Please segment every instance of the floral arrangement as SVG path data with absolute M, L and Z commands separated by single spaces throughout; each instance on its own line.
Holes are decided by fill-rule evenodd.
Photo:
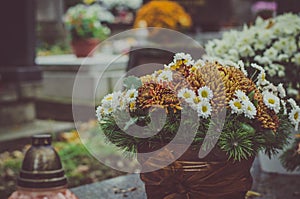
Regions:
M 136 10 L 137 9 L 142 5 L 143 1 L 141 0 L 101 0 L 102 3 L 109 9 L 113 9 L 117 7 L 124 7 L 132 10 Z
M 151 1 L 141 7 L 137 12 L 136 17 L 134 24 L 134 27 L 137 28 L 141 27 L 141 23 L 143 26 L 150 27 L 157 27 L 173 29 L 174 30 L 187 29 L 191 27 L 192 21 L 190 15 L 186 12 L 182 6 L 175 2 L 169 1 Z
M 277 9 L 277 3 L 273 1 L 258 1 L 254 3 L 252 7 L 252 12 L 256 13 L 262 11 L 276 11 Z
M 70 31 L 73 39 L 86 38 L 97 38 L 101 40 L 105 39 L 110 33 L 110 29 L 100 22 L 112 22 L 114 19 L 113 15 L 103 7 L 98 4 L 87 5 L 83 4 L 77 4 L 77 5 L 69 8 L 66 13 L 64 20 L 67 27 Z
M 180 120 L 185 115 L 187 119 L 183 121 L 185 125 L 191 126 L 196 125 L 196 132 L 185 132 L 179 136 L 180 141 L 185 142 L 186 137 L 192 135 L 194 140 L 191 145 L 196 147 L 202 144 L 210 125 L 214 125 L 213 117 L 223 111 L 222 107 L 226 109 L 224 125 L 216 146 L 227 155 L 228 159 L 240 161 L 255 156 L 259 150 L 263 150 L 269 155 L 276 153 L 278 149 L 282 149 L 288 141 L 288 137 L 290 133 L 289 128 L 298 128 L 300 120 L 300 108 L 292 98 L 287 99 L 283 85 L 274 86 L 265 79 L 261 77 L 266 71 L 256 64 L 249 65 L 257 72 L 255 76 L 249 77 L 242 61 L 221 63 L 211 58 L 204 58 L 197 61 L 192 60 L 190 55 L 182 53 L 176 53 L 173 62 L 167 65 L 163 69 L 139 78 L 131 76 L 124 80 L 124 90 L 114 92 L 105 96 L 97 108 L 96 113 L 101 127 L 109 142 L 127 151 L 136 152 L 138 147 L 146 144 L 154 148 L 170 142 L 175 136 L 180 125 Z M 146 126 L 150 125 L 149 129 L 138 133 L 141 135 L 149 135 L 151 129 L 160 129 L 158 133 L 150 137 L 136 137 L 128 134 L 132 125 Z M 159 116 L 150 117 L 157 109 L 167 113 L 165 120 Z M 195 123 L 191 118 L 194 113 L 200 123 Z
M 248 71 L 252 73 L 250 69 L 250 63 L 256 63 L 260 65 L 265 69 L 266 73 L 265 75 L 275 83 L 281 82 L 288 86 L 287 90 L 288 96 L 297 96 L 297 100 L 300 99 L 298 75 L 300 72 L 300 17 L 297 15 L 288 13 L 266 20 L 259 18 L 256 19 L 255 24 L 248 26 L 245 25 L 241 31 L 233 30 L 224 33 L 222 38 L 209 41 L 205 47 L 207 54 L 211 56 L 215 56 L 226 60 L 230 60 L 236 62 L 240 60 L 243 60 Z

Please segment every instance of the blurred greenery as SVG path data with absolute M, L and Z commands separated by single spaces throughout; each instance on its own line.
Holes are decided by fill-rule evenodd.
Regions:
M 72 50 L 70 44 L 67 42 L 60 42 L 52 45 L 45 43 L 40 44 L 37 48 L 36 50 L 37 52 L 37 56 L 45 56 L 54 55 L 67 54 L 71 54 L 72 52 Z
M 125 173 L 111 168 L 101 163 L 93 157 L 81 142 L 78 134 L 76 130 L 68 131 L 53 135 L 53 142 L 52 144 L 60 156 L 68 181 L 69 188 L 95 182 L 125 174 Z M 26 145 L 23 150 L 16 150 L 11 152 L 5 151 L 0 154 L 0 198 L 7 198 L 16 188 L 16 179 L 19 173 L 26 150 L 28 149 L 30 145 Z M 112 155 L 119 156 L 123 154 L 114 152 L 109 145 L 105 145 L 103 139 L 103 143 L 99 142 L 97 147 L 101 147 L 101 152 L 104 151 L 102 155 L 108 158 Z M 86 128 L 84 130 L 93 136 L 100 132 L 96 122 L 92 121 L 84 124 Z

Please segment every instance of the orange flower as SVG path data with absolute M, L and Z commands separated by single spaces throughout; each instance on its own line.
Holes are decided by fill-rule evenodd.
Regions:
M 187 28 L 191 27 L 192 21 L 190 15 L 185 11 L 183 7 L 178 4 L 178 3 L 170 1 L 159 1 L 155 0 L 157 1 L 152 1 L 146 4 L 139 9 L 134 23 L 134 27 L 137 28 L 141 27 L 141 24 L 146 25 L 146 27 L 156 27 L 167 28 L 177 30 L 179 30 L 183 28 Z

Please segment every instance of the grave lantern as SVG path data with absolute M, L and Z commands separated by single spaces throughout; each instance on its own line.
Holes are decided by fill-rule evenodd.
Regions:
M 78 199 L 67 187 L 67 180 L 61 163 L 60 158 L 57 153 L 51 145 L 51 135 L 45 134 L 43 135 L 34 135 L 32 138 L 32 145 L 27 151 L 25 155 L 17 182 L 17 190 L 8 199 L 20 199 L 24 198 L 33 199 L 41 199 L 45 198 L 50 199 Z

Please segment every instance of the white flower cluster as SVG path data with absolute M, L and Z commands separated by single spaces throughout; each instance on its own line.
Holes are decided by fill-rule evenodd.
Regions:
M 241 31 L 236 30 L 232 30 L 224 33 L 222 39 L 217 39 L 209 41 L 205 47 L 207 55 L 219 57 L 225 60 L 230 60 L 237 63 L 240 60 L 251 60 L 264 67 L 267 74 L 271 77 L 275 76 L 284 78 L 286 71 L 284 63 L 288 62 L 300 67 L 300 54 L 299 50 L 300 46 L 299 33 L 300 35 L 300 17 L 295 14 L 288 13 L 286 14 L 277 16 L 276 18 L 268 20 L 264 20 L 260 18 L 257 18 L 255 24 L 249 27 L 245 25 Z
M 271 83 L 266 79 L 265 74 L 266 73 L 264 69 L 260 66 L 256 64 L 251 64 L 252 67 L 257 70 L 260 71 L 256 81 L 256 84 L 262 93 L 263 97 L 263 101 L 266 106 L 277 114 L 282 108 L 283 112 L 282 113 L 286 115 L 287 114 L 287 110 L 286 103 L 284 99 L 286 96 L 286 91 L 284 88 L 282 83 L 281 83 L 276 86 Z M 292 109 L 289 114 L 289 119 L 294 126 L 295 126 L 295 130 L 297 130 L 299 125 L 300 119 L 300 108 L 292 98 L 291 98 L 287 100 L 290 104 L 292 108 Z
M 101 105 L 97 107 L 96 111 L 96 115 L 99 121 L 101 121 L 102 117 L 105 115 L 109 115 L 113 113 L 118 110 L 121 111 L 126 110 L 127 106 L 131 109 L 135 109 L 136 99 L 138 95 L 138 91 L 135 89 L 129 89 L 129 90 L 122 92 L 120 91 L 114 92 L 105 96 L 104 97 L 101 102 Z
M 299 107 L 293 99 L 289 99 L 288 101 L 290 104 L 292 108 L 292 109 L 289 115 L 289 118 L 293 125 L 295 125 L 295 130 L 297 130 L 299 125 L 300 119 L 300 109 Z
M 70 22 L 74 19 L 72 18 L 79 18 L 84 16 L 84 17 L 92 19 L 97 19 L 101 22 L 113 22 L 115 18 L 110 11 L 109 11 L 100 5 L 98 4 L 87 5 L 81 4 L 76 4 L 78 5 L 69 8 L 66 13 L 65 17 L 65 21 Z
M 251 119 L 253 119 L 256 115 L 257 111 L 255 106 L 254 105 L 250 100 L 246 94 L 242 91 L 241 90 L 237 90 L 235 93 L 235 98 L 229 101 L 229 105 L 231 109 L 231 113 L 234 114 L 234 113 L 238 114 L 242 114 L 242 113 L 247 117 Z
M 211 115 L 212 109 L 212 105 L 211 107 L 210 101 L 213 97 L 213 93 L 211 89 L 209 87 L 205 86 L 200 88 L 197 90 L 198 96 L 193 90 L 186 88 L 180 89 L 178 93 L 178 97 L 182 99 L 186 102 L 194 109 L 197 111 L 199 117 L 206 118 L 207 118 Z
M 135 10 L 137 9 L 142 5 L 143 1 L 141 0 L 101 0 L 101 1 L 106 7 L 110 9 L 114 7 L 120 6 L 129 8 Z
M 281 82 L 277 87 L 268 81 L 265 77 L 266 72 L 263 67 L 256 64 L 250 64 L 252 68 L 260 72 L 259 73 L 255 81 L 257 87 L 262 94 L 264 104 L 271 110 L 273 110 L 276 114 L 281 113 L 288 115 L 289 119 L 296 129 L 298 129 L 300 118 L 300 108 L 292 98 L 288 99 L 291 109 L 289 113 L 288 113 L 285 100 L 286 96 L 286 92 Z M 138 90 L 134 89 L 130 89 L 128 90 L 115 92 L 111 94 L 106 95 L 101 102 L 101 106 L 97 107 L 96 114 L 100 122 L 104 115 L 108 115 L 114 113 L 115 111 L 134 110 L 136 105 L 136 101 L 138 96 Z M 212 106 L 211 101 L 214 95 L 212 90 L 207 85 L 195 90 L 188 88 L 182 88 L 178 90 L 177 97 L 185 102 L 197 112 L 199 117 L 207 119 L 212 115 Z M 234 98 L 227 102 L 232 114 L 240 115 L 241 114 L 250 119 L 254 119 L 257 113 L 256 107 L 258 102 L 256 102 L 254 97 L 255 95 L 254 91 L 247 96 L 247 94 L 241 90 L 236 90 L 234 94 Z M 155 71 L 150 77 L 159 83 L 171 82 L 173 79 L 173 74 L 174 70 L 172 69 L 178 61 L 182 61 L 185 63 L 195 63 L 191 66 L 190 64 L 190 70 L 196 70 L 203 66 L 207 60 L 199 60 L 195 62 L 192 60 L 191 56 L 183 53 L 177 53 L 174 57 L 174 61 L 170 64 L 165 66 L 163 70 Z M 232 62 L 229 62 L 223 66 L 228 65 L 243 68 L 243 63 L 238 61 L 238 65 Z M 223 60 L 217 60 L 221 62 Z

